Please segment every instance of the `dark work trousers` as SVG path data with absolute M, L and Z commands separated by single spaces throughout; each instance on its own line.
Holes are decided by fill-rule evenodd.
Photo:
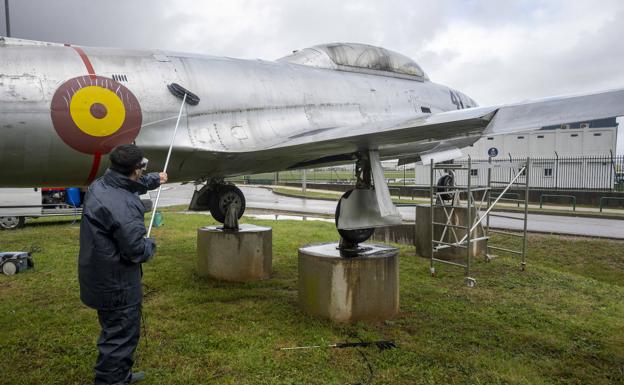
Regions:
M 97 343 L 99 353 L 95 367 L 95 385 L 128 384 L 130 379 L 132 368 L 134 362 L 133 355 L 139 342 L 141 318 L 141 304 L 118 310 L 98 310 L 98 317 L 101 328 L 101 333 Z

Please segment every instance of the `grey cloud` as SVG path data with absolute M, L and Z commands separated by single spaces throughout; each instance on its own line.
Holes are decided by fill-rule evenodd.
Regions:
M 581 35 L 580 39 L 570 48 L 562 51 L 557 49 L 558 41 L 548 42 L 553 51 L 545 52 L 541 51 L 529 52 L 515 51 L 503 60 L 490 60 L 471 63 L 465 63 L 460 74 L 456 74 L 451 81 L 456 87 L 465 89 L 472 96 L 486 104 L 515 101 L 552 95 L 595 91 L 620 87 L 624 87 L 624 72 L 622 68 L 624 61 L 624 50 L 619 49 L 624 31 L 624 27 L 620 21 L 624 15 L 624 11 L 619 11 L 612 20 L 593 33 L 587 32 Z M 455 53 L 447 52 L 442 55 L 428 54 L 426 60 L 441 66 L 446 61 L 451 61 Z
M 138 1 L 110 1 L 106 2 L 67 0 L 44 1 L 32 0 L 10 0 L 11 29 L 13 37 L 58 42 L 68 42 L 85 45 L 127 47 L 125 48 L 158 47 L 160 42 L 168 43 L 168 35 L 162 31 L 169 29 L 169 21 L 163 14 L 162 10 L 169 2 L 162 0 Z

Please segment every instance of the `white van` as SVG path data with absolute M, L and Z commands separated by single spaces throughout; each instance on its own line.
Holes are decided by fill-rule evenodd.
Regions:
M 37 218 L 37 217 L 60 216 L 80 216 L 82 212 L 80 205 L 74 205 L 67 203 L 67 189 L 39 188 L 0 188 L 0 229 L 8 230 L 22 228 L 27 217 Z

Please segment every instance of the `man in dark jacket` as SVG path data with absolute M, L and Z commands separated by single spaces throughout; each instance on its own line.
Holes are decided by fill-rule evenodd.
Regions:
M 167 181 L 166 173 L 151 173 L 143 176 L 147 161 L 139 148 L 133 145 L 119 145 L 110 154 L 111 165 L 104 176 L 93 182 L 86 193 L 80 230 L 79 275 L 81 300 L 84 304 L 97 310 L 101 331 L 97 344 L 99 353 L 95 367 L 95 384 L 127 384 L 136 382 L 144 378 L 143 372 L 132 374 L 133 355 L 139 341 L 142 297 L 142 264 L 150 260 L 155 253 L 156 245 L 153 239 L 145 238 L 146 232 L 144 221 L 145 208 L 139 196 Z

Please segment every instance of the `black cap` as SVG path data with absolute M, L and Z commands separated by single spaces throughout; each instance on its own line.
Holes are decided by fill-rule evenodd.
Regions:
M 134 144 L 125 144 L 124 145 L 120 145 L 114 148 L 109 157 L 111 164 L 110 168 L 126 176 L 130 176 L 135 170 L 141 168 L 144 155 L 142 150 Z

